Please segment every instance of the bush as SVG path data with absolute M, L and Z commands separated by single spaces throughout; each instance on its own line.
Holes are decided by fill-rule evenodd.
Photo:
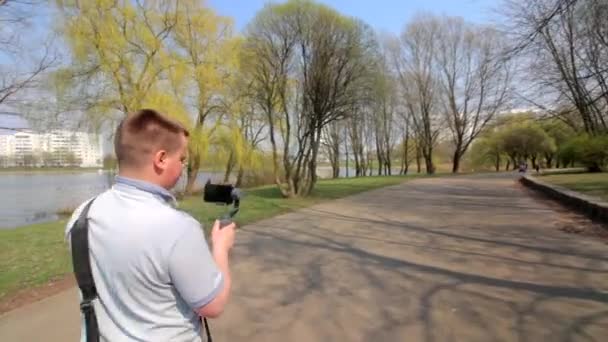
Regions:
M 571 139 L 560 147 L 558 151 L 558 157 L 564 167 L 574 164 L 577 160 L 576 139 Z
M 560 151 L 560 157 L 564 162 L 568 162 L 576 161 L 587 167 L 590 172 L 600 172 L 608 163 L 608 135 L 597 136 L 581 135 L 570 140 Z

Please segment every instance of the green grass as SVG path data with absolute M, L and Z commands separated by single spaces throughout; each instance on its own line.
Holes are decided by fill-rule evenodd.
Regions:
M 550 175 L 542 176 L 541 180 L 557 185 L 565 187 L 575 191 L 583 193 L 587 195 L 598 197 L 608 202 L 608 173 L 581 173 L 579 174 L 568 174 Z
M 66 220 L 38 224 L 11 230 L 0 230 L 0 299 L 20 289 L 36 286 L 61 277 L 72 270 L 67 247 L 63 240 L 63 232 Z
M 44 284 L 52 280 L 61 278 L 72 271 L 69 253 L 63 237 L 66 220 L 32 225 L 9 230 L 0 230 L 0 300 L 20 290 Z M 311 196 L 306 198 L 283 199 L 275 186 L 258 187 L 246 190 L 245 197 L 241 203 L 241 209 L 236 218 L 237 225 L 244 225 L 285 212 L 304 207 L 324 201 L 343 197 L 368 190 L 397 184 L 417 176 L 387 176 L 383 177 L 367 177 L 320 181 Z M 203 203 L 201 196 L 184 198 L 180 203 L 180 208 L 190 213 L 208 229 L 215 218 L 227 211 L 226 207 Z

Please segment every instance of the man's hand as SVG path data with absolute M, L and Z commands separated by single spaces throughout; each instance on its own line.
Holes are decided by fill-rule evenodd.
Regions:
M 220 229 L 220 221 L 215 221 L 211 231 L 212 249 L 213 257 L 223 275 L 224 282 L 224 286 L 220 293 L 208 304 L 198 309 L 197 311 L 200 316 L 211 318 L 218 317 L 223 311 L 228 299 L 232 282 L 229 267 L 229 252 L 233 246 L 235 237 L 235 231 L 236 225 L 232 223 Z
M 235 237 L 235 232 L 236 226 L 234 222 L 220 229 L 220 221 L 216 220 L 212 228 L 211 236 L 213 247 L 214 253 L 221 252 L 228 253 L 233 246 Z

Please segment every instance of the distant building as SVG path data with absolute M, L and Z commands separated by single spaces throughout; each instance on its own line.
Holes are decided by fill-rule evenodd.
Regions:
M 86 132 L 63 130 L 53 130 L 49 132 L 35 132 L 22 117 L 14 113 L 0 113 L 0 167 L 13 167 L 17 166 L 32 167 L 64 166 L 81 167 L 102 167 L 102 157 L 100 140 L 98 135 Z

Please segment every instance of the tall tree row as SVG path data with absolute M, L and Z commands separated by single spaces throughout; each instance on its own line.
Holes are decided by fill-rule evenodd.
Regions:
M 564 164 L 557 152 L 571 139 L 563 136 L 563 125 L 597 138 L 608 132 L 608 43 L 607 6 L 604 0 L 505 0 L 503 8 L 512 27 L 501 31 L 494 26 L 468 23 L 461 18 L 423 14 L 410 18 L 400 35 L 380 35 L 362 21 L 344 15 L 327 6 L 308 0 L 291 0 L 281 4 L 269 4 L 259 11 L 240 36 L 233 31 L 232 19 L 218 15 L 202 1 L 57 0 L 57 30 L 69 53 L 62 67 L 50 70 L 53 60 L 42 54 L 28 71 L 15 78 L 7 68 L 0 70 L 5 87 L 0 90 L 0 103 L 29 86 L 42 74 L 50 74 L 58 105 L 67 113 L 85 113 L 85 121 L 95 127 L 111 128 L 125 115 L 141 107 L 156 107 L 183 122 L 192 131 L 187 172 L 187 191 L 193 191 L 198 173 L 211 160 L 221 165 L 225 181 L 242 182 L 247 172 L 270 165 L 273 181 L 286 197 L 306 196 L 314 189 L 319 161 L 329 162 L 333 177 L 339 177 L 347 163 L 354 176 L 410 172 L 414 163 L 418 172 L 436 173 L 439 154 L 450 155 L 452 172 L 460 172 L 466 155 L 478 138 L 497 169 L 507 162 L 513 168 L 519 158 L 536 158 L 533 163 Z M 489 137 L 503 113 L 522 100 L 539 107 L 557 119 L 542 130 L 555 142 L 533 152 L 508 153 L 504 141 L 530 133 L 546 140 L 537 128 L 515 130 L 512 136 Z M 0 36 L 0 46 L 6 55 L 19 41 L 16 34 Z M 16 25 L 27 19 L 25 11 L 11 17 Z M 15 1 L 0 2 L 0 8 L 14 9 Z M 533 94 L 513 89 L 529 87 Z
M 430 16 L 417 16 L 409 23 L 398 40 L 393 42 L 392 53 L 395 69 L 399 79 L 402 99 L 426 165 L 427 173 L 434 173 L 433 149 L 441 135 L 446 135 L 446 128 L 453 145 L 452 172 L 459 172 L 461 160 L 473 141 L 496 114 L 507 106 L 511 70 L 503 48 L 504 39 L 497 31 L 491 28 L 469 24 L 458 18 Z

